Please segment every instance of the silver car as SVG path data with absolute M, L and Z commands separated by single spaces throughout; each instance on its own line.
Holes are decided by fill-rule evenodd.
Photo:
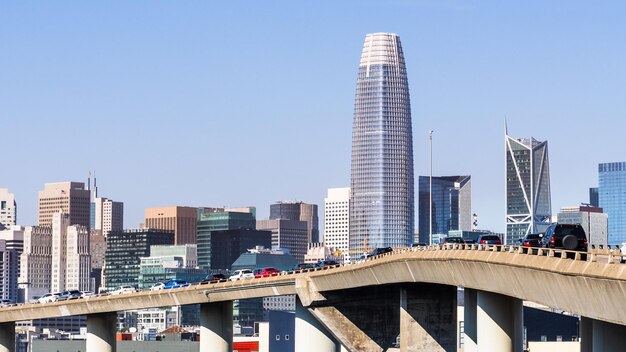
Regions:
M 230 275 L 229 280 L 233 281 L 247 279 L 252 279 L 254 278 L 254 274 L 252 270 L 250 269 L 242 269 L 238 270 L 235 270 L 231 276 Z

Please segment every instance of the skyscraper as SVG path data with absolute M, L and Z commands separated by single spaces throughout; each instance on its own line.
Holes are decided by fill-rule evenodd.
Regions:
M 319 229 L 318 222 L 319 224 L 317 205 L 313 204 L 309 204 L 302 202 L 277 202 L 277 203 L 270 205 L 270 220 L 275 220 L 279 219 L 288 220 L 295 220 L 306 221 L 308 226 L 307 241 L 310 243 L 315 243 L 319 242 Z
M 0 230 L 0 299 L 7 300 L 14 302 L 18 302 L 18 279 L 20 271 L 20 256 L 23 251 L 24 228 L 20 226 L 14 225 L 10 229 L 4 230 Z
M 507 230 L 505 242 L 511 244 L 517 244 L 519 239 L 523 238 L 526 234 L 544 232 L 550 222 L 551 214 L 551 203 L 548 149 L 547 141 L 540 142 L 533 138 L 527 139 L 519 139 L 511 137 L 505 130 L 505 156 L 506 164 L 505 187 L 506 209 L 506 222 Z
M 454 230 L 470 231 L 472 218 L 471 209 L 471 176 L 444 176 L 432 178 L 432 214 L 430 214 L 430 177 L 426 176 L 419 176 L 419 183 L 418 215 L 419 223 L 419 242 L 430 243 L 430 224 L 429 219 L 432 219 L 432 233 L 448 235 L 448 231 Z
M 7 229 L 12 225 L 16 225 L 17 223 L 16 219 L 17 215 L 17 205 L 13 194 L 9 193 L 8 189 L 0 188 L 0 227 L 1 229 L 3 224 Z
M 612 162 L 608 163 L 601 163 L 598 167 L 599 184 L 598 191 L 599 205 L 608 216 L 608 240 L 609 244 L 620 244 L 626 241 L 626 162 Z
M 175 245 L 192 244 L 196 244 L 197 236 L 197 208 L 193 207 L 179 206 L 167 206 L 169 207 L 145 208 L 145 228 L 173 231 L 175 236 Z
M 341 253 L 342 260 L 350 262 L 349 249 L 349 210 L 350 188 L 332 188 L 328 190 L 324 205 L 324 242 L 325 246 L 334 248 Z
M 352 135 L 350 221 L 350 252 L 362 253 L 366 247 L 406 246 L 413 242 L 414 230 L 414 190 L 412 128 L 409 92 L 405 63 L 399 36 L 391 33 L 376 33 L 366 35 L 359 66 L 356 93 Z
M 105 236 L 112 231 L 119 231 L 123 230 L 123 203 L 114 201 L 103 197 L 95 197 L 92 209 L 94 221 L 92 229 L 101 231 Z
M 90 226 L 90 191 L 83 188 L 85 183 L 79 182 L 61 182 L 57 183 L 46 183 L 43 191 L 39 191 L 39 225 L 52 225 L 52 216 L 60 211 L 69 215 L 69 225 L 82 225 L 88 227 Z

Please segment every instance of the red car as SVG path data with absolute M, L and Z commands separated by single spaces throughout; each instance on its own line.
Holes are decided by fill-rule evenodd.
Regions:
M 255 278 L 260 278 L 265 277 L 276 276 L 280 274 L 280 270 L 277 269 L 272 267 L 265 267 L 267 268 L 263 268 L 255 269 L 254 272 Z

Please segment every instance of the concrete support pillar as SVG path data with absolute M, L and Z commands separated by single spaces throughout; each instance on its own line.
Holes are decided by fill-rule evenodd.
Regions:
M 303 306 L 299 298 L 297 298 L 296 301 L 295 326 L 295 352 L 336 352 L 340 350 L 340 345 L 325 327 L 311 314 L 307 308 Z
M 585 317 L 581 317 L 579 325 L 580 349 L 581 352 L 593 352 L 593 319 Z
M 233 306 L 232 301 L 224 301 L 226 302 L 205 303 L 200 305 L 200 341 L 199 352 L 232 352 L 233 326 Z
M 477 291 L 472 289 L 465 288 L 464 291 L 464 333 L 463 344 L 464 352 L 478 352 L 477 335 Z
M 116 333 L 117 312 L 107 312 L 105 313 L 91 314 L 87 316 L 87 325 L 86 348 L 86 352 L 114 352 L 117 350 Z
M 523 303 L 521 300 L 500 294 L 483 291 L 477 291 L 477 335 L 478 351 L 523 352 Z
M 400 290 L 400 352 L 451 352 L 457 350 L 456 342 L 457 330 L 457 290 L 456 286 L 429 284 L 406 284 Z
M 16 343 L 15 338 L 16 338 L 15 333 L 15 324 L 12 322 L 8 322 L 4 323 L 0 323 L 0 352 L 14 352 Z

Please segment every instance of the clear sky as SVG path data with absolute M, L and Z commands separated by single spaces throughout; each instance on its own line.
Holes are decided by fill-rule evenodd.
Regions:
M 511 135 L 549 141 L 553 211 L 588 200 L 588 187 L 597 185 L 597 163 L 626 160 L 626 98 L 626 3 L 619 1 L 526 1 L 520 2 L 431 0 L 361 1 L 74 1 L 4 1 L 0 8 L 0 185 L 16 194 L 19 224 L 36 224 L 37 194 L 45 182 L 86 181 L 88 170 L 97 170 L 100 195 L 125 203 L 125 227 L 132 228 L 142 222 L 144 207 L 171 205 L 208 206 L 257 206 L 259 219 L 269 216 L 269 204 L 279 200 L 298 200 L 319 204 L 321 216 L 327 188 L 349 186 L 351 136 L 354 96 L 359 57 L 366 32 L 395 32 L 400 35 L 405 55 L 411 93 L 416 176 L 428 174 L 428 130 L 434 129 L 434 175 L 471 174 L 473 211 L 479 213 L 479 227 L 504 232 L 504 118 Z

